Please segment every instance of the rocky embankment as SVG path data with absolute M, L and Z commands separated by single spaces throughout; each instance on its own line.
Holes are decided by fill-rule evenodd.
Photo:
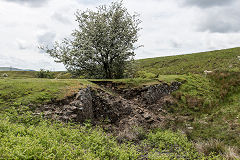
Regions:
M 158 127 L 164 124 L 165 119 L 163 106 L 168 105 L 175 102 L 171 96 L 171 93 L 178 89 L 182 83 L 179 82 L 174 82 L 170 84 L 164 83 L 155 85 L 147 86 L 141 88 L 125 89 L 119 90 L 115 90 L 110 86 L 114 94 L 110 94 L 102 89 L 97 89 L 89 87 L 80 90 L 75 96 L 63 101 L 52 104 L 48 104 L 41 107 L 41 109 L 37 111 L 38 113 L 43 112 L 44 116 L 51 119 L 55 119 L 60 120 L 66 122 L 70 121 L 77 122 L 83 122 L 86 120 L 90 120 L 94 124 L 103 126 L 106 130 L 117 133 L 119 137 L 120 136 L 130 139 L 134 139 L 135 134 L 130 131 L 135 127 L 140 127 L 149 128 Z

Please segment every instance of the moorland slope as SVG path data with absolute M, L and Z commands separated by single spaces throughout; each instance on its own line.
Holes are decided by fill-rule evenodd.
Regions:
M 150 79 L 144 78 L 112 80 L 94 80 L 70 79 L 69 73 L 54 73 L 54 79 L 35 78 L 37 72 L 25 72 L 17 71 L 7 72 L 8 77 L 0 77 L 0 159 L 132 159 L 234 159 L 239 159 L 240 137 L 240 83 L 239 62 L 240 48 L 185 55 L 138 60 L 139 70 L 156 76 Z M 83 114 L 75 109 L 84 110 L 83 101 L 90 102 L 93 112 L 92 119 L 88 121 L 79 121 L 74 118 Z M 88 95 L 79 99 L 79 93 L 86 94 L 83 90 L 90 88 Z M 214 71 L 209 74 L 203 74 L 204 70 Z M 1 76 L 5 72 L 0 72 Z

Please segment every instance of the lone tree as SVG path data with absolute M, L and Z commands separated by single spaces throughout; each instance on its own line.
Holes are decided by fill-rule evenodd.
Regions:
M 114 78 L 122 78 L 126 65 L 135 55 L 133 51 L 141 46 L 134 46 L 138 39 L 138 31 L 142 28 L 138 27 L 141 22 L 138 18 L 138 14 L 130 15 L 125 7 L 123 7 L 122 1 L 118 2 L 112 2 L 110 6 L 103 5 L 98 7 L 96 11 L 86 10 L 88 11 L 77 11 L 75 15 L 78 23 L 78 29 L 74 30 L 69 39 L 64 39 L 62 43 L 55 42 L 54 46 L 51 48 L 46 47 L 45 50 L 50 56 L 55 58 L 55 62 L 63 63 L 68 71 L 76 74 L 74 75 L 84 75 L 89 78 L 105 78 L 109 79 Z

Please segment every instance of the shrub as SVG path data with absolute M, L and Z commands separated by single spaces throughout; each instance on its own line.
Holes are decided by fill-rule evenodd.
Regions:
M 160 159 L 164 160 L 177 159 L 188 159 L 190 160 L 195 159 L 199 159 L 218 160 L 222 158 L 218 155 L 215 155 L 210 152 L 210 154 L 206 156 L 201 153 L 198 153 L 193 144 L 189 141 L 188 141 L 187 137 L 179 132 L 175 132 L 175 133 L 169 130 L 165 130 L 157 129 L 156 131 L 152 132 L 149 133 L 145 142 L 145 145 L 150 146 L 150 148 L 154 148 L 149 150 L 148 151 L 148 158 L 151 159 Z
M 86 160 L 95 159 L 138 159 L 139 155 L 136 149 L 132 145 L 124 144 L 118 144 L 114 138 L 104 133 L 102 129 L 98 128 L 95 129 L 88 125 L 80 126 L 72 124 L 52 123 L 48 121 L 41 121 L 37 124 L 28 126 L 23 123 L 13 123 L 8 120 L 0 119 L 0 142 L 1 140 L 0 149 L 0 159 L 88 159 Z
M 37 72 L 36 77 L 39 78 L 47 78 L 51 79 L 54 78 L 53 73 L 48 70 L 41 69 L 39 70 L 41 71 Z
M 240 158 L 238 154 L 239 153 L 239 149 L 234 147 L 232 147 L 225 145 L 222 141 L 213 139 L 208 140 L 210 141 L 200 142 L 195 143 L 195 147 L 197 148 L 198 152 L 203 153 L 206 155 L 214 154 L 217 155 L 221 155 L 226 159 L 232 160 Z
M 198 151 L 205 154 L 206 155 L 210 155 L 212 153 L 218 154 L 222 154 L 226 151 L 224 143 L 218 140 L 211 139 L 211 140 L 204 142 L 199 142 L 195 144 L 196 147 Z

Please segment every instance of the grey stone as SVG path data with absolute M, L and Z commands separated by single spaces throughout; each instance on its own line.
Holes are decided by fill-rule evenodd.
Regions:
M 88 88 L 81 89 L 78 93 L 75 99 L 72 103 L 78 110 L 77 115 L 77 120 L 79 121 L 83 121 L 87 119 L 93 119 L 93 111 L 92 100 L 91 89 L 90 87 L 86 87 Z

